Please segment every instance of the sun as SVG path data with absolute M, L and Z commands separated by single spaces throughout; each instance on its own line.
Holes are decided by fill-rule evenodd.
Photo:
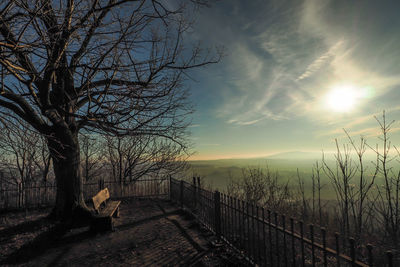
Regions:
M 331 91 L 329 91 L 326 97 L 325 101 L 328 108 L 336 112 L 348 112 L 352 111 L 357 104 L 360 95 L 358 89 L 351 85 L 342 85 L 333 87 Z

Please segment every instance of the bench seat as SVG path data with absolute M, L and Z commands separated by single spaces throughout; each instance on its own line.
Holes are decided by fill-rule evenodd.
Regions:
M 107 200 L 111 197 L 107 188 L 102 190 L 92 198 L 94 213 L 93 219 L 91 225 L 91 230 L 95 232 L 114 230 L 113 218 L 119 218 L 119 206 L 122 201 L 117 201 Z

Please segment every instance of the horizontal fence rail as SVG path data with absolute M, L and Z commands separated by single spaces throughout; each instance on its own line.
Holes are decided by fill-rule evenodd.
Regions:
M 96 182 L 83 183 L 83 193 L 86 200 L 88 201 L 100 190 L 107 187 L 109 190 L 112 198 L 137 197 L 167 197 L 169 193 L 169 180 L 162 178 L 144 178 L 126 184 L 115 181 L 109 181 L 99 180 Z M 8 188 L 0 188 L 0 210 L 8 210 L 41 207 L 50 206 L 55 204 L 57 187 L 55 183 L 33 183 L 24 186 L 21 182 L 19 184 L 8 186 Z
M 375 255 L 371 245 L 364 246 L 356 243 L 352 238 L 344 239 L 337 233 L 328 236 L 326 229 L 315 225 L 305 225 L 304 223 L 250 203 L 218 192 L 211 192 L 196 186 L 195 178 L 193 184 L 170 178 L 170 199 L 178 203 L 195 215 L 198 220 L 223 240 L 241 253 L 252 264 L 262 266 L 390 266 L 396 266 L 391 251 L 387 251 L 385 256 Z

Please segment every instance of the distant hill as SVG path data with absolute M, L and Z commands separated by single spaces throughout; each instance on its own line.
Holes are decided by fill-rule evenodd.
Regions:
M 266 159 L 271 159 L 290 160 L 321 160 L 322 156 L 322 152 L 311 152 L 295 151 L 291 151 L 289 152 L 285 152 L 274 154 L 270 156 L 266 157 Z

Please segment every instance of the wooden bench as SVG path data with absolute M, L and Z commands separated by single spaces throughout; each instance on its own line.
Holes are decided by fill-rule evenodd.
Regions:
M 122 201 L 115 201 L 109 200 L 110 196 L 108 188 L 105 188 L 99 192 L 92 198 L 94 213 L 95 213 L 91 225 L 91 230 L 97 232 L 103 231 L 114 230 L 113 221 L 113 217 L 118 219 L 119 215 L 119 206 Z

